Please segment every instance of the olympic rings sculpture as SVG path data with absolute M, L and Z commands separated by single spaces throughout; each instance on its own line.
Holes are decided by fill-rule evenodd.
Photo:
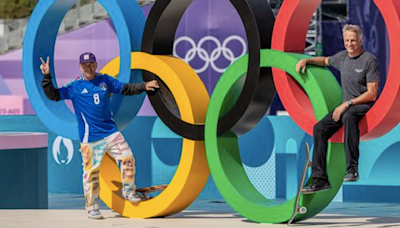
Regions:
M 274 18 L 273 12 L 267 1 L 253 0 L 230 0 L 242 19 L 248 41 L 249 57 L 249 65 L 242 91 L 235 106 L 225 115 L 219 123 L 219 135 L 231 130 L 240 135 L 245 133 L 251 129 L 262 118 L 269 107 L 268 105 L 272 100 L 275 93 L 275 88 L 273 84 L 271 68 L 266 68 L 260 69 L 259 63 L 260 53 L 260 49 L 270 48 Z M 142 51 L 152 54 L 163 55 L 172 55 L 176 29 L 183 14 L 193 0 L 173 0 L 169 1 L 156 1 L 150 12 L 147 20 L 143 38 Z M 174 132 L 186 138 L 198 140 L 204 140 L 204 123 L 199 123 L 191 124 L 181 120 L 178 115 L 173 113 L 174 107 L 167 106 L 174 103 L 169 101 L 173 99 L 168 91 L 161 83 L 161 93 L 150 93 L 149 98 L 157 114 L 164 123 Z M 153 80 L 156 76 L 148 72 L 143 72 L 143 77 L 145 81 Z
M 287 52 L 303 52 L 305 36 L 311 16 L 322 0 L 296 0 L 284 2 L 274 25 L 274 17 L 266 0 L 230 0 L 245 23 L 249 52 L 230 66 L 221 78 L 207 108 L 208 97 L 193 70 L 182 61 L 157 55 L 172 55 L 174 35 L 180 19 L 193 0 L 158 0 L 153 7 L 144 28 L 144 17 L 139 6 L 134 1 L 112 0 L 98 0 L 110 15 L 116 29 L 120 46 L 120 58 L 112 61 L 104 71 L 113 73 L 119 64 L 119 80 L 126 82 L 140 81 L 140 76 L 131 75 L 131 67 L 149 70 L 142 75 L 146 81 L 156 78 L 161 82 L 163 92 L 148 93 L 152 105 L 163 122 L 172 130 L 185 138 L 181 161 L 173 180 L 165 191 L 152 200 L 135 205 L 126 202 L 117 194 L 118 188 L 112 181 L 119 179 L 118 169 L 108 156 L 101 167 L 108 170 L 99 174 L 103 188 L 100 197 L 112 208 L 126 217 L 152 217 L 169 215 L 178 212 L 188 206 L 196 197 L 204 185 L 209 173 L 205 159 L 204 145 L 197 140 L 205 140 L 207 159 L 217 187 L 229 205 L 244 216 L 255 222 L 278 223 L 289 220 L 294 208 L 293 199 L 278 206 L 257 193 L 245 175 L 238 152 L 237 137 L 249 131 L 262 117 L 272 101 L 276 88 L 285 107 L 299 126 L 307 133 L 312 133 L 312 125 L 341 102 L 341 91 L 327 70 L 309 67 L 306 73 L 310 80 L 305 80 L 294 72 L 294 65 L 303 55 L 284 53 L 265 49 L 270 48 Z M 48 128 L 57 134 L 77 140 L 76 122 L 72 114 L 64 104 L 48 101 L 41 89 L 39 66 L 39 56 L 50 56 L 52 61 L 57 30 L 62 19 L 75 0 L 50 0 L 39 2 L 32 15 L 26 32 L 23 49 L 23 71 L 26 88 L 35 112 Z M 397 0 L 373 0 L 381 12 L 388 28 L 391 61 L 385 87 L 379 99 L 359 125 L 363 139 L 377 138 L 386 133 L 400 122 L 400 79 L 394 63 L 399 62 L 400 46 L 396 41 L 400 39 L 400 5 Z M 301 204 L 307 206 L 308 210 L 306 214 L 296 216 L 295 221 L 304 220 L 320 212 L 333 198 L 340 187 L 345 169 L 345 160 L 342 142 L 343 132 L 339 131 L 332 139 L 328 151 L 328 171 L 332 190 L 302 197 Z M 136 114 L 144 97 L 129 100 L 129 111 L 125 104 L 131 97 L 123 98 L 113 95 L 113 109 L 117 114 L 115 119 L 121 130 Z M 158 64 L 174 76 L 167 75 L 141 63 L 135 66 L 142 58 Z M 205 100 L 193 102 L 190 90 L 198 91 Z M 181 75 L 188 72 L 196 83 L 191 87 Z M 143 50 L 150 55 L 131 53 L 140 50 L 140 42 Z M 180 113 L 173 113 L 171 105 L 176 105 Z M 188 189 L 195 189 L 186 197 L 182 193 Z M 197 180 L 199 172 L 204 174 Z M 245 71 L 248 76 L 240 77 Z M 139 104 L 132 108 L 132 103 Z M 272 70 L 267 67 L 278 67 Z M 207 109 L 206 120 L 204 113 Z M 161 204 L 160 208 L 153 208 Z

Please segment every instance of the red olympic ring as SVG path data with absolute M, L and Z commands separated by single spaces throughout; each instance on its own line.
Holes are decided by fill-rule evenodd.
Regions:
M 400 122 L 400 72 L 396 66 L 400 61 L 400 0 L 373 0 L 380 11 L 386 24 L 389 36 L 390 48 L 390 64 L 385 85 L 383 90 L 375 104 L 360 122 L 359 124 L 361 140 L 368 140 L 380 137 L 388 132 Z M 283 2 L 275 22 L 271 48 L 277 50 L 288 52 L 304 52 L 305 38 L 309 23 L 311 19 L 312 15 L 320 4 L 322 0 L 292 0 Z M 273 71 L 273 76 L 276 88 L 284 106 L 290 115 L 299 127 L 312 136 L 313 130 L 313 126 L 317 123 L 310 100 L 299 85 L 288 75 L 284 71 L 274 68 Z M 331 142 L 339 143 L 343 141 L 344 132 L 343 127 L 331 138 Z

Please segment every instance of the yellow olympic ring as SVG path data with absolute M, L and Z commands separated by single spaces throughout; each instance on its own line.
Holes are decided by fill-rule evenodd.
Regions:
M 172 180 L 166 189 L 153 199 L 133 204 L 123 198 L 120 194 L 121 183 L 120 180 L 120 172 L 114 160 L 108 155 L 104 156 L 100 170 L 100 198 L 104 201 L 106 205 L 125 217 L 145 218 L 165 216 L 180 212 L 191 204 L 197 197 L 206 184 L 209 174 L 209 168 L 207 162 L 204 144 L 204 141 L 196 141 L 183 138 L 183 142 L 180 163 Z M 131 69 L 139 69 L 151 72 L 159 77 L 169 87 L 176 101 L 182 119 L 191 124 L 204 123 L 209 100 L 209 95 L 203 83 L 200 78 L 191 67 L 181 60 L 172 57 L 151 55 L 143 52 L 131 52 Z M 118 57 L 108 63 L 100 72 L 114 77 L 118 75 L 120 58 Z

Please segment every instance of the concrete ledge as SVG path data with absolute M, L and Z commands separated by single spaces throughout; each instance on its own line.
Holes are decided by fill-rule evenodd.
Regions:
M 0 132 L 0 150 L 21 149 L 47 148 L 48 144 L 48 137 L 47 133 L 29 132 Z
M 2 184 L 0 190 L 0 209 L 44 209 L 48 208 L 47 169 L 47 147 L 48 139 L 47 133 L 21 132 L 2 132 L 0 135 L 0 181 Z

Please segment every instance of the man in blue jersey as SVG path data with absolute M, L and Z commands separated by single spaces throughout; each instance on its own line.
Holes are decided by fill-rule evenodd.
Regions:
M 86 208 L 88 212 L 88 217 L 94 219 L 102 219 L 103 217 L 99 210 L 99 168 L 103 157 L 106 152 L 110 154 L 115 160 L 120 162 L 121 166 L 122 193 L 126 199 L 133 203 L 139 202 L 140 200 L 135 191 L 134 179 L 135 171 L 134 158 L 131 149 L 118 129 L 112 117 L 110 94 L 113 93 L 125 95 L 130 95 L 139 94 L 144 91 L 153 91 L 160 86 L 155 80 L 138 84 L 133 83 L 125 84 L 108 75 L 104 74 L 96 73 L 97 64 L 95 55 L 89 52 L 81 54 L 79 65 L 82 75 L 66 84 L 62 88 L 57 89 L 53 86 L 50 73 L 49 60 L 48 56 L 46 62 L 40 57 L 42 63 L 40 67 L 43 75 L 42 86 L 47 97 L 52 100 L 57 101 L 69 99 L 72 101 L 78 123 L 79 133 L 81 144 L 81 150 L 84 166 L 83 182 L 86 201 Z

